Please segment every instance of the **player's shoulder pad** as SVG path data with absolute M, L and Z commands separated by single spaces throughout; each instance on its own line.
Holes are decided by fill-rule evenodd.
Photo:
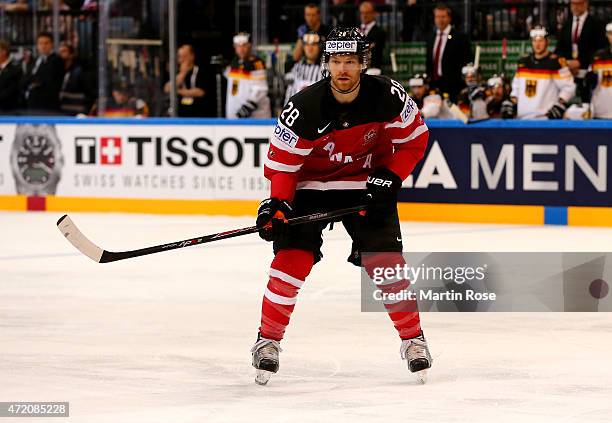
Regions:
M 609 48 L 606 48 L 598 50 L 594 53 L 594 57 L 593 60 L 604 60 L 610 57 L 612 57 L 612 55 Z
M 295 143 L 298 137 L 308 140 L 314 140 L 320 137 L 318 130 L 318 126 L 321 122 L 321 104 L 328 83 L 328 79 L 323 79 L 298 92 L 291 97 L 280 114 L 278 119 L 277 126 L 274 133 L 285 131 L 295 137 Z M 283 138 L 281 141 L 285 142 Z
M 525 64 L 530 60 L 531 56 L 530 54 L 525 54 L 519 58 L 517 62 L 519 66 Z
M 414 113 L 418 113 L 418 108 L 414 100 L 410 97 L 401 83 L 395 80 L 385 76 L 381 76 L 363 75 L 364 80 L 368 82 L 370 86 L 368 91 L 372 94 L 371 104 L 376 106 L 376 110 L 381 110 L 383 114 L 380 118 L 386 121 L 394 120 L 399 114 L 404 122 L 411 119 Z
M 252 71 L 265 70 L 265 64 L 262 59 L 257 56 L 253 55 L 252 55 L 246 59 L 243 63 L 244 69 L 247 71 Z
M 230 62 L 229 65 L 230 68 L 238 68 L 239 66 L 239 60 L 237 56 L 234 56 Z

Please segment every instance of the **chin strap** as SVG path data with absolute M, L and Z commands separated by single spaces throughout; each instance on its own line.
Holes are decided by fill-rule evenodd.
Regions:
M 348 90 L 340 90 L 334 86 L 333 82 L 330 81 L 330 85 L 334 91 L 335 91 L 341 94 L 347 94 L 351 93 L 357 89 L 360 85 L 360 81 L 352 88 Z

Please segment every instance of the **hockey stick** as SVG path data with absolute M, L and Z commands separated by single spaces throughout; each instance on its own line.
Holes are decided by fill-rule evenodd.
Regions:
M 64 215 L 58 220 L 57 224 L 58 228 L 68 241 L 82 253 L 97 263 L 107 263 L 187 247 L 240 236 L 258 232 L 260 228 L 256 226 L 242 228 L 170 243 L 153 246 L 135 250 L 114 252 L 104 250 L 96 245 L 85 236 L 74 223 L 68 215 Z M 332 211 L 312 214 L 289 219 L 288 224 L 293 225 L 328 220 L 338 217 L 358 212 L 364 210 L 366 206 L 357 206 L 353 207 L 341 209 Z

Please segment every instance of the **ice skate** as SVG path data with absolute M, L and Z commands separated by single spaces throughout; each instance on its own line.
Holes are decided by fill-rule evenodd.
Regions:
M 420 383 L 425 384 L 427 380 L 427 369 L 431 367 L 433 361 L 428 349 L 426 339 L 421 331 L 421 334 L 414 338 L 403 340 L 400 349 L 401 358 L 407 360 L 407 365 L 409 370 L 416 375 Z
M 258 340 L 251 349 L 252 355 L 252 364 L 256 371 L 255 382 L 260 385 L 266 385 L 272 374 L 277 372 L 279 367 L 279 354 L 282 350 L 278 341 L 265 338 L 258 334 Z

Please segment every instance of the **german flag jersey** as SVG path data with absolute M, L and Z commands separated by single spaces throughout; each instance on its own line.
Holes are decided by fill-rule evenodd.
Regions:
M 597 76 L 597 85 L 594 90 L 592 97 L 593 117 L 598 118 L 612 119 L 612 50 L 609 48 L 595 53 L 594 59 L 592 65 L 592 70 Z
M 522 57 L 518 62 L 517 71 L 513 79 L 511 96 L 518 99 L 517 119 L 543 119 L 552 106 L 560 99 L 567 103 L 575 94 L 575 83 L 564 58 L 559 57 L 552 52 L 543 58 L 537 60 L 533 54 Z
M 270 102 L 268 96 L 267 76 L 264 62 L 259 58 L 255 56 L 251 56 L 244 61 L 235 57 L 224 73 L 227 79 L 226 114 L 226 118 L 238 118 L 237 112 L 245 105 L 251 111 L 250 118 L 271 118 Z
M 271 182 L 271 196 L 292 201 L 296 189 L 319 190 L 345 190 L 364 189 L 367 177 L 375 169 L 385 167 L 403 179 L 407 178 L 424 154 L 428 139 L 428 130 L 415 103 L 405 91 L 400 83 L 383 76 L 362 75 L 358 96 L 349 104 L 338 103 L 333 95 L 329 77 L 317 82 L 291 97 L 279 117 L 272 136 L 264 167 L 264 174 Z

